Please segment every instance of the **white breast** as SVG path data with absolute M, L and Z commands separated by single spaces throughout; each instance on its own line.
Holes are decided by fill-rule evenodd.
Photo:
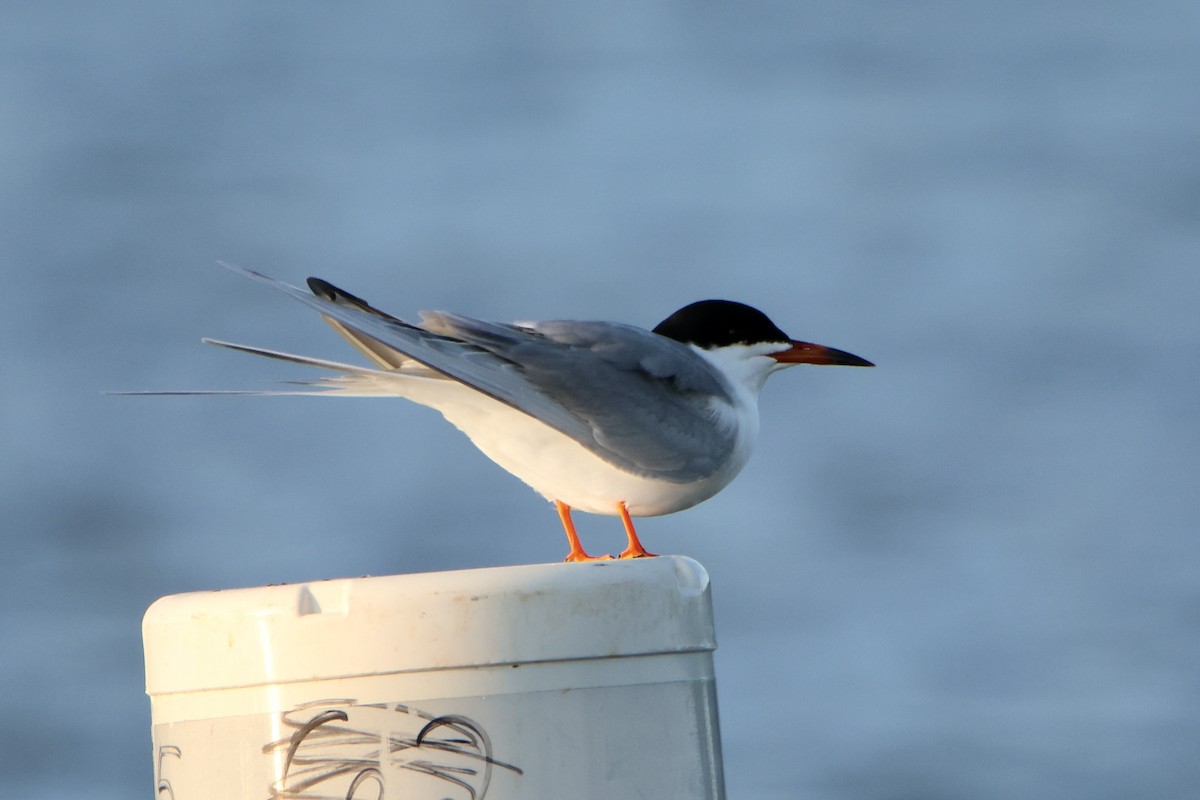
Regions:
M 728 461 L 712 476 L 689 483 L 678 483 L 631 474 L 609 463 L 578 442 L 530 416 L 454 380 L 448 380 L 426 370 L 398 370 L 388 374 L 354 375 L 328 379 L 322 383 L 347 396 L 399 396 L 439 411 L 452 424 L 464 432 L 484 454 L 549 500 L 558 500 L 582 512 L 616 515 L 618 504 L 623 502 L 632 516 L 657 516 L 687 509 L 718 493 L 738 474 L 747 461 L 758 433 L 758 415 L 755 391 L 743 389 L 735 393 L 735 406 L 715 405 L 717 422 L 736 430 L 736 443 Z
M 409 376 L 405 379 L 381 381 L 377 393 L 360 384 L 345 389 L 354 394 L 386 394 L 405 398 L 440 411 L 447 420 L 465 433 L 484 454 L 549 500 L 558 500 L 582 512 L 615 515 L 619 503 L 623 501 L 632 516 L 655 516 L 683 510 L 709 498 L 726 486 L 744 466 L 757 432 L 757 410 L 752 406 L 752 415 L 741 415 L 734 455 L 715 475 L 694 483 L 676 483 L 633 475 L 607 462 L 570 437 L 509 406 L 454 381 Z

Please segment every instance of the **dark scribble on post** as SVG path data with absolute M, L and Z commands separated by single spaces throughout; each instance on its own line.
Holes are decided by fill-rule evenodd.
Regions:
M 269 800 L 381 800 L 385 797 L 423 798 L 442 800 L 448 788 L 468 800 L 484 800 L 496 767 L 521 776 L 521 768 L 494 758 L 491 739 L 481 725 L 466 717 L 453 714 L 436 716 L 402 704 L 358 704 L 349 698 L 305 703 L 284 714 L 282 722 L 294 731 L 285 738 L 266 744 L 264 754 L 283 753 L 282 777 L 269 788 Z M 358 792 L 373 783 L 378 791 L 372 799 Z
M 156 774 L 156 796 L 168 800 L 176 800 L 170 780 L 164 776 L 164 761 L 167 756 L 171 756 L 177 759 L 183 758 L 180 747 L 169 745 L 159 746 L 155 768 Z

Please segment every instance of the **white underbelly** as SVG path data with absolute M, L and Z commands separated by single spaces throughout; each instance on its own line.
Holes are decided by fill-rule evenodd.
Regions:
M 464 432 L 484 454 L 549 500 L 557 500 L 583 512 L 617 515 L 617 504 L 623 502 L 632 516 L 655 516 L 683 510 L 709 498 L 726 486 L 742 468 L 746 458 L 738 456 L 712 477 L 689 483 L 677 483 L 630 474 L 607 462 L 571 438 L 502 403 L 453 381 L 416 379 L 403 396 L 440 411 L 447 420 Z M 748 452 L 748 447 L 736 447 L 737 454 Z

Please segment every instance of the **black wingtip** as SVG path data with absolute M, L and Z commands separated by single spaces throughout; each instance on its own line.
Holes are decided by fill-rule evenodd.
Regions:
M 345 295 L 347 294 L 323 279 L 312 277 L 307 277 L 306 282 L 307 286 L 314 295 L 330 300 L 334 300 L 339 294 Z
M 308 287 L 314 296 L 336 303 L 344 305 L 349 305 L 387 320 L 393 321 L 403 325 L 408 325 L 401 320 L 372 306 L 365 300 L 347 292 L 322 279 L 314 277 L 310 277 L 305 280 Z
M 313 294 L 324 299 L 335 301 L 342 300 L 358 306 L 363 309 L 381 314 L 366 301 L 341 289 L 322 279 L 314 277 L 309 277 L 305 281 Z

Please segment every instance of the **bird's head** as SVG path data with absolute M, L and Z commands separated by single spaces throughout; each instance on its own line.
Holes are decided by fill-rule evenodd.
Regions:
M 746 304 L 724 300 L 703 300 L 691 304 L 677 311 L 654 328 L 653 332 L 691 346 L 726 371 L 759 386 L 767 376 L 781 369 L 799 364 L 858 366 L 872 367 L 872 363 L 851 353 L 830 347 L 792 339 L 762 312 Z

